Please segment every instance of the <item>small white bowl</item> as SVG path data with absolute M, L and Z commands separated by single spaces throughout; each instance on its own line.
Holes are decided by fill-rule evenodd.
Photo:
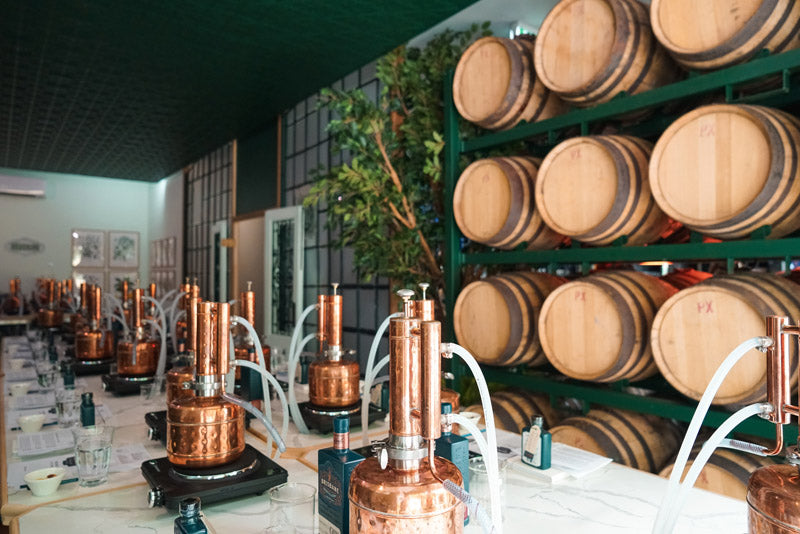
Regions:
M 12 397 L 17 397 L 26 395 L 31 387 L 33 383 L 31 382 L 17 382 L 9 385 L 9 390 Z
M 9 361 L 10 369 L 14 371 L 18 371 L 24 368 L 27 360 L 22 358 L 11 358 Z
M 52 494 L 57 490 L 65 475 L 65 469 L 60 467 L 50 467 L 52 468 L 39 469 L 26 474 L 24 480 L 34 496 L 47 496 Z
M 45 415 L 40 413 L 41 414 L 34 414 L 21 416 L 16 419 L 21 429 L 25 433 L 34 433 L 39 431 L 43 426 Z

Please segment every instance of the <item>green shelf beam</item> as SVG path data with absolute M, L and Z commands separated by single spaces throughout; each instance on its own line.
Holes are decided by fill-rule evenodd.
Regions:
M 635 95 L 622 95 L 606 103 L 589 108 L 576 110 L 540 122 L 521 124 L 511 130 L 487 134 L 457 143 L 461 152 L 471 152 L 550 133 L 570 127 L 581 127 L 585 129 L 588 123 L 609 119 L 636 111 L 659 106 L 688 97 L 695 97 L 721 89 L 730 95 L 733 87 L 766 76 L 780 74 L 783 78 L 785 87 L 780 94 L 793 92 L 787 87 L 790 74 L 800 67 L 800 49 L 786 52 L 753 60 L 747 63 L 700 75 L 691 76 L 684 80 Z M 771 91 L 764 94 L 764 98 L 771 98 L 774 103 L 776 94 Z M 747 102 L 755 102 L 756 98 L 750 98 Z
M 695 243 L 669 244 L 629 247 L 623 246 L 572 248 L 557 250 L 529 251 L 524 250 L 506 251 L 492 251 L 462 254 L 462 263 L 487 265 L 512 264 L 526 263 L 536 265 L 555 263 L 639 262 L 644 261 L 699 260 L 766 258 L 778 258 L 782 259 L 800 257 L 800 238 L 789 238 L 778 240 L 747 240 L 716 243 Z
M 694 414 L 696 407 L 691 401 L 681 401 L 659 397 L 635 395 L 624 391 L 617 391 L 605 386 L 582 382 L 558 380 L 540 374 L 515 372 L 501 368 L 482 366 L 485 378 L 490 382 L 498 382 L 557 397 L 577 398 L 589 403 L 655 415 L 688 423 Z M 758 436 L 769 439 L 775 439 L 775 426 L 765 420 L 755 417 L 747 420 L 737 427 L 737 432 Z M 718 427 L 733 413 L 711 408 L 706 416 L 704 424 L 714 428 Z M 784 429 L 785 438 L 789 444 L 797 440 L 797 425 L 787 425 Z

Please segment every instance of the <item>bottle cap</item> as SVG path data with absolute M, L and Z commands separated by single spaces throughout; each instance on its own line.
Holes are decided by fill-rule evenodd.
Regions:
M 539 415 L 533 415 L 531 419 L 531 425 L 534 426 L 544 427 L 544 421 L 543 416 Z
M 93 403 L 93 393 L 91 392 L 86 392 L 81 395 L 83 405 L 84 404 L 89 404 Z
M 199 514 L 201 509 L 201 502 L 200 498 L 196 497 L 190 497 L 182 500 L 179 504 L 179 512 L 181 516 L 186 517 L 191 517 L 195 516 Z
M 445 402 L 441 403 L 441 413 L 444 414 L 448 414 L 452 413 L 452 404 L 448 402 Z
M 349 432 L 349 417 L 345 416 L 339 416 L 334 419 L 334 433 L 341 434 Z

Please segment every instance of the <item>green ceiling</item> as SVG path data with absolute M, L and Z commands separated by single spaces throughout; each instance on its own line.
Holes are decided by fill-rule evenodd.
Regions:
M 229 140 L 256 132 L 283 110 L 474 2 L 474 0 L 215 0 L 0 0 L 0 167 L 18 168 L 153 181 L 168 175 Z

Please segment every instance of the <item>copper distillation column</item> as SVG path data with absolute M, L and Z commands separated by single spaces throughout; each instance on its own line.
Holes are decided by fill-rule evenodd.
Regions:
M 61 284 L 52 279 L 48 279 L 44 281 L 45 297 L 45 304 L 38 312 L 38 322 L 41 327 L 46 328 L 52 328 L 60 326 L 63 322 L 63 313 L 60 308 L 59 304 L 60 300 Z
M 131 321 L 129 325 L 129 334 L 128 339 L 119 342 L 117 346 L 117 373 L 123 377 L 142 377 L 153 376 L 156 372 L 158 360 L 158 354 L 152 341 L 146 335 L 142 320 L 144 309 L 142 297 L 143 289 L 138 288 L 134 290 L 133 301 L 131 308 Z
M 320 408 L 341 408 L 351 406 L 358 403 L 360 399 L 359 385 L 360 369 L 358 362 L 346 357 L 342 345 L 342 296 L 337 294 L 338 283 L 333 283 L 333 295 L 318 295 L 318 337 L 321 355 L 310 364 L 308 373 L 309 389 L 309 398 L 311 405 Z
M 753 534 L 777 534 L 800 533 L 800 443 L 786 448 L 785 453 L 787 464 L 779 464 L 760 468 L 753 473 L 749 479 L 747 496 L 749 532 Z M 791 423 L 791 415 L 800 416 L 800 407 L 791 404 L 791 389 L 790 382 L 791 364 L 798 362 L 798 345 L 796 340 L 789 341 L 789 335 L 797 337 L 800 333 L 800 326 L 790 325 L 788 317 L 768 316 L 766 320 L 766 333 L 773 343 L 766 349 L 767 367 L 767 401 L 773 410 L 764 417 L 776 426 L 776 446 L 765 454 L 771 456 L 781 454 L 784 450 L 783 425 Z
M 184 317 L 180 319 L 176 322 L 174 335 L 177 340 L 177 351 L 181 353 L 185 352 L 186 348 L 188 306 L 191 298 L 199 298 L 199 288 L 196 277 L 193 284 L 190 284 L 187 277 L 183 285 L 182 283 L 179 288 L 180 299 L 178 305 L 178 310 L 184 312 Z
M 244 434 L 244 409 L 224 398 L 225 376 L 229 366 L 229 330 L 230 326 L 229 303 L 202 302 L 198 304 L 195 375 L 191 385 L 193 395 L 188 398 L 175 399 L 167 406 L 167 460 L 174 465 L 187 468 L 207 468 L 226 464 L 234 461 L 243 453 L 245 445 Z
M 194 364 L 196 358 L 197 324 L 197 315 L 199 299 L 190 295 L 189 303 L 186 307 L 185 334 L 185 351 L 179 356 L 177 364 L 167 372 L 166 398 L 167 404 L 177 399 L 194 398 L 194 391 L 183 386 L 193 381 L 195 372 Z
M 81 287 L 81 292 L 87 295 L 82 301 L 82 305 L 86 304 L 88 312 L 88 327 L 78 332 L 75 339 L 75 356 L 77 360 L 90 361 L 102 360 L 110 357 L 113 337 L 100 327 L 102 297 L 101 288 L 96 286 L 86 289 L 86 283 Z
M 255 352 L 255 346 L 244 326 L 239 325 L 234 328 L 235 333 L 234 340 L 235 359 L 240 360 L 247 360 L 258 364 L 258 358 Z M 247 290 L 240 293 L 239 301 L 240 305 L 240 315 L 252 325 L 255 327 L 255 293 L 252 289 L 252 282 L 247 281 Z M 262 344 L 264 359 L 267 371 L 270 371 L 270 348 Z M 241 378 L 241 368 L 237 367 L 235 371 L 235 376 L 237 380 Z
M 89 308 L 89 296 L 91 289 L 90 285 L 84 282 L 80 284 L 79 293 L 79 307 L 76 313 L 72 314 L 70 322 L 74 333 L 77 334 L 88 326 L 90 313 Z
M 24 304 L 20 290 L 21 282 L 18 276 L 17 277 L 9 279 L 9 297 L 2 302 L 2 308 L 1 312 L 10 315 L 22 314 L 24 310 Z
M 441 322 L 416 318 L 416 304 L 408 299 L 414 294 L 411 290 L 402 290 L 397 293 L 404 299 L 404 315 L 390 320 L 390 360 L 389 367 L 390 409 L 389 440 L 376 456 L 365 459 L 353 472 L 350 484 L 350 531 L 359 533 L 418 532 L 436 532 L 459 533 L 463 531 L 464 505 L 444 488 L 443 481 L 447 479 L 461 486 L 463 477 L 457 467 L 448 460 L 433 455 L 436 440 L 441 434 L 440 415 L 441 359 Z

